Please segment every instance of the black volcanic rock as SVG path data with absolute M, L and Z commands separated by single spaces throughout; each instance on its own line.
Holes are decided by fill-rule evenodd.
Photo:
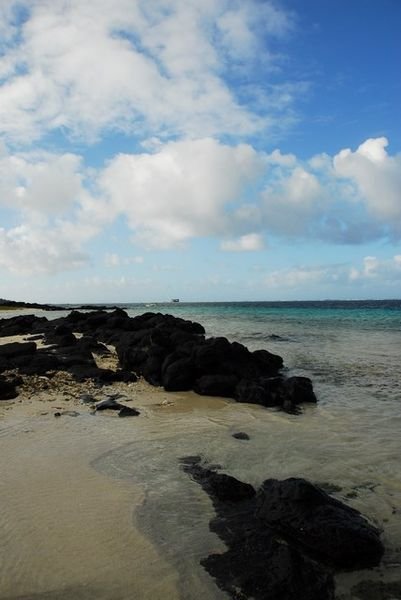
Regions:
M 168 366 L 164 368 L 162 383 L 166 391 L 185 391 L 193 389 L 195 378 L 195 368 L 193 362 L 190 357 L 183 357 L 173 361 Z
M 16 398 L 18 396 L 18 392 L 16 389 L 16 381 L 11 381 L 0 375 L 0 400 L 8 400 Z
M 204 375 L 195 382 L 194 389 L 195 392 L 201 395 L 218 396 L 232 398 L 234 394 L 234 391 L 238 382 L 238 378 L 234 375 Z
M 235 389 L 234 397 L 238 402 L 253 403 L 262 405 L 268 407 L 278 406 L 290 413 L 296 413 L 298 405 L 305 402 L 316 403 L 317 399 L 313 391 L 312 381 L 308 378 L 295 376 L 288 378 L 281 376 L 274 377 L 259 377 L 252 380 L 246 379 L 242 379 L 238 384 Z
M 36 352 L 36 344 L 33 342 L 20 343 L 16 342 L 9 343 L 0 345 L 0 356 L 10 361 L 17 357 L 31 355 Z
M 237 480 L 235 484 L 230 480 L 230 486 L 225 486 L 227 475 L 220 474 L 200 464 L 199 457 L 187 457 L 181 460 L 184 469 L 208 494 L 213 502 L 216 516 L 209 524 L 210 529 L 222 539 L 228 548 L 224 553 L 212 554 L 200 561 L 204 568 L 215 580 L 217 585 L 235 600 L 334 600 L 334 582 L 331 572 L 286 543 L 270 528 L 265 526 L 255 515 L 255 491 L 252 487 Z M 242 496 L 235 491 L 241 490 L 245 484 L 250 491 Z M 221 486 L 226 492 L 223 496 L 219 491 Z M 229 495 L 230 488 L 234 490 L 233 497 Z
M 139 416 L 140 412 L 136 409 L 132 407 L 124 406 L 120 409 L 120 410 L 118 414 L 119 417 L 126 417 Z
M 225 552 L 210 555 L 200 562 L 216 581 L 217 585 L 235 600 L 334 600 L 333 568 L 357 569 L 375 566 L 380 562 L 383 552 L 377 529 L 371 526 L 361 514 L 328 495 L 322 490 L 302 479 L 267 480 L 257 492 L 249 485 L 202 465 L 200 458 L 195 456 L 181 459 L 183 470 L 207 492 L 213 502 L 216 516 L 210 523 L 210 529 L 222 539 L 228 548 Z
M 282 481 L 271 479 L 265 481 L 258 493 L 257 504 L 257 515 L 263 522 L 279 531 L 286 539 L 309 555 L 338 568 L 351 569 L 373 567 L 380 563 L 384 550 L 379 535 L 379 531 L 374 527 L 356 510 L 331 497 L 324 491 L 303 479 L 292 478 Z
M 250 438 L 248 434 L 244 432 L 236 432 L 232 434 L 232 437 L 236 438 L 234 439 L 245 440 L 250 440 Z
M 46 317 L 39 318 L 34 315 L 20 315 L 13 317 L 0 319 L 0 337 L 4 337 L 27 334 L 31 333 L 38 324 L 42 326 L 49 321 L 47 321 Z
M 98 309 L 87 312 L 73 310 L 66 316 L 52 320 L 25 315 L 8 319 L 0 319 L 0 336 L 22 334 L 41 335 L 51 347 L 36 351 L 35 343 L 19 344 L 9 349 L 0 350 L 0 373 L 16 367 L 24 374 L 44 373 L 56 369 L 69 371 L 79 382 L 92 377 L 101 385 L 114 381 L 133 381 L 139 376 L 144 377 L 150 384 L 163 387 L 168 391 L 180 391 L 193 390 L 202 395 L 222 396 L 242 402 L 256 403 L 266 407 L 277 406 L 290 413 L 296 412 L 300 403 L 316 401 L 310 379 L 297 377 L 285 378 L 281 372 L 283 361 L 281 357 L 262 349 L 251 352 L 242 344 L 230 341 L 224 337 L 205 338 L 205 331 L 202 325 L 170 315 L 149 312 L 132 318 L 122 309 L 102 310 Z M 117 375 L 97 367 L 92 353 L 105 354 L 109 352 L 107 344 L 115 345 L 120 369 Z

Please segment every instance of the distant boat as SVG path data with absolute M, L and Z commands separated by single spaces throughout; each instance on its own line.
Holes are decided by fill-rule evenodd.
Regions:
M 170 300 L 172 301 L 170 302 L 177 303 L 180 301 L 178 298 L 174 298 Z

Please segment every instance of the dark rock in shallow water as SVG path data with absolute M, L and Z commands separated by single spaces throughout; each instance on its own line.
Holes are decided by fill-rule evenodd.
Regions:
M 100 402 L 100 403 L 95 406 L 96 411 L 109 410 L 107 409 L 114 410 L 120 410 L 124 407 L 115 400 L 110 398 Z
M 254 489 L 251 485 L 240 481 L 231 476 L 224 474 L 219 474 L 212 469 L 203 467 L 199 464 L 200 460 L 198 456 L 189 458 L 182 460 L 184 470 L 189 473 L 194 480 L 198 482 L 213 499 L 222 502 L 240 502 L 254 497 L 256 493 Z
M 124 406 L 120 409 L 118 415 L 120 417 L 140 416 L 140 412 L 136 409 L 132 407 Z
M 126 406 L 121 404 L 112 397 L 98 403 L 95 407 L 96 411 L 110 410 L 114 410 L 119 411 L 118 416 L 120 417 L 137 416 L 141 413 L 137 409 Z
M 283 380 L 283 395 L 291 404 L 296 405 L 303 403 L 316 403 L 317 399 L 314 393 L 312 383 L 310 379 L 306 377 L 294 376 Z
M 333 498 L 317 487 L 303 479 L 292 478 L 282 481 L 271 479 L 265 481 L 258 493 L 258 517 L 269 526 L 273 527 L 294 545 L 300 548 L 309 555 L 338 568 L 351 569 L 372 567 L 379 564 L 384 551 L 379 535 L 379 531 L 374 527 L 356 510 Z
M 317 403 L 317 400 L 313 390 L 312 382 L 309 378 L 296 376 L 286 379 L 280 376 L 274 377 L 259 377 L 252 380 L 242 379 L 238 384 L 235 389 L 234 397 L 238 402 L 253 403 L 268 407 L 278 406 L 290 413 L 298 413 L 297 408 L 299 404 L 307 402 Z
M 182 459 L 183 469 L 211 496 L 217 517 L 211 521 L 210 528 L 227 544 L 227 551 L 220 554 L 211 554 L 200 562 L 216 581 L 217 585 L 235 600 L 334 600 L 334 581 L 330 571 L 288 544 L 270 528 L 265 526 L 255 515 L 255 499 L 254 490 L 250 486 L 237 480 L 235 485 L 231 482 L 229 489 L 241 489 L 241 486 L 248 486 L 254 491 L 242 497 L 221 496 L 217 482 L 220 477 L 222 487 L 226 478 L 210 469 L 201 466 L 199 457 L 187 457 Z
M 199 457 L 187 457 L 182 459 L 183 469 L 211 496 L 217 517 L 210 522 L 210 529 L 221 537 L 228 549 L 222 554 L 213 554 L 201 560 L 201 564 L 216 580 L 218 586 L 229 593 L 234 600 L 334 600 L 333 567 L 356 569 L 374 566 L 380 562 L 383 550 L 377 531 L 358 512 L 329 496 L 317 487 L 302 479 L 290 479 L 283 481 L 267 480 L 255 496 L 251 491 L 242 495 L 238 492 L 250 486 L 202 465 Z
M 232 436 L 233 437 L 236 439 L 243 440 L 250 440 L 250 438 L 248 434 L 244 432 L 235 432 L 237 433 L 233 433 Z
M 264 386 L 260 382 L 258 379 L 253 381 L 242 379 L 238 384 L 235 389 L 234 396 L 237 402 L 251 403 L 255 404 L 259 404 L 263 406 L 273 406 L 276 404 L 270 402 L 270 397 Z
M 232 537 L 228 550 L 223 554 L 212 554 L 200 562 L 216 581 L 217 585 L 235 600 L 334 600 L 334 582 L 331 574 L 319 565 L 296 551 L 266 531 L 262 532 L 256 531 L 251 532 L 243 531 L 239 528 L 238 534 Z M 227 544 L 227 537 L 223 533 L 221 536 Z

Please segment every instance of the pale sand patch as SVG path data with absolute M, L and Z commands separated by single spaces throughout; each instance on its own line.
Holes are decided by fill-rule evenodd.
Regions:
M 21 420 L 15 414 L 0 425 L 10 424 L 15 429 L 1 436 L 1 449 L 0 464 L 2 475 L 0 528 L 2 532 L 0 543 L 0 596 L 4 598 L 33 597 L 38 594 L 54 592 L 56 598 L 62 589 L 66 591 L 65 598 L 106 598 L 124 599 L 128 597 L 145 598 L 178 598 L 176 587 L 176 575 L 172 570 L 166 578 L 169 569 L 158 552 L 133 524 L 133 511 L 144 501 L 144 488 L 131 482 L 112 479 L 96 472 L 90 464 L 101 452 L 110 449 L 109 433 L 91 421 L 85 429 L 82 421 L 65 416 L 59 419 L 37 416 Z M 26 414 L 41 409 L 37 400 L 24 409 Z M 157 588 L 162 579 L 162 589 Z

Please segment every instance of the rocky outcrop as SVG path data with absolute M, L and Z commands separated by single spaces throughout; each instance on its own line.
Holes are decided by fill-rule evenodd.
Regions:
M 357 511 L 332 497 L 316 486 L 301 478 L 292 478 L 282 481 L 271 479 L 265 481 L 258 492 L 257 505 L 257 515 L 260 520 L 277 531 L 299 549 L 318 560 L 340 569 L 352 569 L 373 567 L 380 563 L 383 552 L 378 530 L 368 523 L 366 519 Z
M 383 554 L 383 548 L 378 531 L 357 511 L 328 495 L 322 490 L 303 479 L 292 478 L 282 481 L 267 479 L 258 491 L 251 486 L 202 464 L 199 457 L 187 457 L 182 460 L 183 468 L 208 494 L 212 500 L 217 515 L 208 526 L 225 542 L 227 549 L 224 553 L 212 554 L 200 561 L 203 566 L 216 581 L 217 585 L 234 599 L 275 600 L 334 600 L 334 581 L 333 576 L 335 569 L 356 569 L 372 567 L 378 565 Z
M 8 379 L 0 375 L 0 400 L 10 400 L 15 398 L 18 396 L 18 392 L 16 388 L 19 382 L 15 379 Z
M 64 370 L 70 372 L 79 381 L 89 378 L 95 378 L 101 383 L 109 383 L 113 381 L 133 381 L 138 376 L 144 377 L 150 384 L 163 387 L 168 391 L 180 391 L 193 390 L 199 394 L 232 398 L 239 402 L 256 403 L 265 406 L 277 406 L 289 412 L 297 412 L 299 403 L 316 402 L 311 380 L 301 377 L 285 378 L 281 371 L 283 364 L 282 358 L 263 349 L 252 352 L 242 344 L 230 341 L 224 337 L 214 337 L 206 339 L 204 327 L 198 323 L 167 315 L 149 312 L 132 318 L 123 310 L 118 308 L 112 311 L 97 310 L 89 312 L 73 311 L 65 317 L 50 320 L 29 315 L 0 320 L 0 335 L 30 334 L 35 338 L 41 334 L 49 347 L 36 350 L 34 342 L 16 345 L 22 347 L 12 356 L 5 350 L 0 355 L 0 371 L 17 367 L 24 374 L 43 374 L 51 370 Z M 100 369 L 95 364 L 93 353 L 108 353 L 107 344 L 115 345 L 120 368 L 117 372 Z M 79 339 L 74 336 L 77 332 L 83 336 Z

